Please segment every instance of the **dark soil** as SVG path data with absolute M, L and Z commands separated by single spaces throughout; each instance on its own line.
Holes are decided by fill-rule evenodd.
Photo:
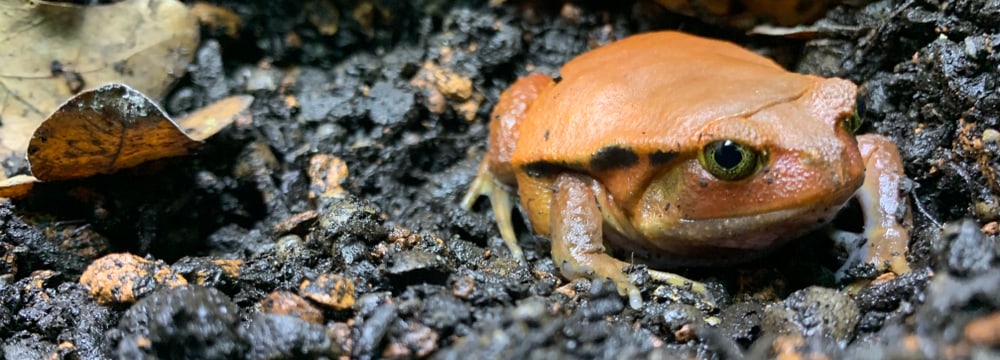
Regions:
M 1000 358 L 1000 247 L 995 246 L 1000 203 L 997 169 L 1000 164 L 1000 49 L 1000 0 L 880 1 L 857 7 L 835 6 L 818 24 L 810 40 L 747 35 L 722 19 L 695 19 L 666 12 L 651 2 L 586 2 L 578 5 L 523 0 L 492 8 L 481 2 L 445 1 L 330 0 L 296 3 L 281 1 L 218 1 L 242 17 L 237 37 L 206 25 L 194 65 L 164 104 L 170 114 L 184 113 L 231 94 L 253 94 L 252 123 L 233 126 L 212 138 L 193 156 L 155 162 L 115 174 L 77 181 L 39 185 L 28 199 L 0 203 L 0 359 L 57 358 L 413 358 L 770 358 L 789 355 L 837 358 Z M 509 258 L 485 200 L 469 213 L 457 206 L 485 151 L 488 114 L 499 95 L 515 78 L 535 71 L 553 74 L 574 55 L 629 34 L 656 29 L 675 29 L 735 41 L 801 72 L 848 78 L 862 86 L 863 132 L 886 134 L 897 142 L 905 159 L 914 221 L 909 257 L 914 272 L 865 284 L 878 275 L 860 265 L 838 282 L 834 276 L 845 256 L 820 234 L 810 235 L 759 261 L 729 268 L 689 269 L 680 273 L 710 285 L 710 298 L 649 281 L 643 285 L 644 309 L 632 311 L 605 280 L 565 282 L 550 259 L 547 239 L 531 235 L 515 215 L 528 266 Z M 90 263 L 106 254 L 128 252 L 166 263 L 190 285 L 170 287 L 152 275 L 138 279 L 145 291 L 136 302 L 98 305 L 78 279 Z M 310 161 L 317 154 L 336 155 L 350 167 L 343 197 L 311 197 Z M 333 7 L 340 15 L 336 34 L 323 34 L 314 23 Z M 7 173 L 27 172 L 23 159 L 6 159 Z M 837 224 L 855 230 L 861 220 L 849 211 Z M 457 81 L 436 87 L 428 74 L 445 75 Z

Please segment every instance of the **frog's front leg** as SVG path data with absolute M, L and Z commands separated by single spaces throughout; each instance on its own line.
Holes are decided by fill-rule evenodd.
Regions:
M 895 144 L 881 135 L 869 135 L 858 136 L 859 147 L 866 166 L 866 171 L 863 184 L 856 194 L 863 211 L 865 220 L 864 234 L 867 239 L 865 246 L 867 261 L 875 266 L 879 271 L 889 270 L 897 274 L 909 272 L 910 268 L 906 260 L 906 255 L 909 238 L 909 233 L 907 229 L 911 222 L 911 216 L 905 197 L 901 193 L 901 185 L 905 178 L 901 157 Z
M 607 253 L 603 243 L 603 218 L 599 204 L 601 197 L 606 197 L 607 193 L 601 184 L 595 180 L 584 175 L 572 174 L 560 174 L 553 184 L 554 190 L 550 212 L 551 226 L 552 256 L 564 276 L 571 279 L 580 278 L 609 278 L 615 283 L 620 295 L 627 296 L 631 308 L 638 309 L 642 306 L 641 292 L 629 279 L 624 270 L 630 264 L 614 258 Z M 656 271 L 650 271 L 651 278 L 680 286 L 690 286 L 694 291 L 705 292 L 704 286 L 675 274 Z

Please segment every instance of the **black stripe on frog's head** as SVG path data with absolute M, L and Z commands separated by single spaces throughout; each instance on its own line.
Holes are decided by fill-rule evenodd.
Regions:
M 675 158 L 679 153 L 675 151 L 658 150 L 648 155 L 648 159 L 651 166 L 657 166 L 665 164 L 669 162 Z
M 521 170 L 525 172 L 529 176 L 534 178 L 549 177 L 565 171 L 570 167 L 567 164 L 559 162 L 540 160 L 521 165 Z
M 627 168 L 639 164 L 639 156 L 634 150 L 620 145 L 610 145 L 602 148 L 595 153 L 590 157 L 589 166 L 593 171 L 603 171 Z

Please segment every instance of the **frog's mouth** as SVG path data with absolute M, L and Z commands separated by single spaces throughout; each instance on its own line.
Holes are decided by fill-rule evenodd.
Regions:
M 837 197 L 828 203 L 815 203 L 810 205 L 771 211 L 758 214 L 721 218 L 691 220 L 683 219 L 667 224 L 656 224 L 642 228 L 633 228 L 621 225 L 630 223 L 606 218 L 605 239 L 614 251 L 628 257 L 635 256 L 654 268 L 725 265 L 749 261 L 760 257 L 790 241 L 833 220 L 847 201 Z

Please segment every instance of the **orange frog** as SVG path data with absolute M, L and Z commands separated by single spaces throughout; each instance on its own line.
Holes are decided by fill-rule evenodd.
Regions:
M 903 225 L 910 214 L 898 188 L 904 178 L 899 152 L 891 141 L 879 135 L 853 135 L 861 123 L 855 111 L 856 87 L 851 81 L 788 72 L 772 61 L 731 43 L 667 31 L 632 36 L 585 53 L 562 66 L 558 80 L 537 74 L 521 78 L 502 94 L 491 116 L 489 150 L 462 204 L 469 209 L 480 195 L 489 195 L 501 234 L 514 257 L 523 258 L 511 222 L 511 194 L 515 187 L 534 233 L 551 238 L 553 259 L 567 278 L 610 278 L 635 309 L 642 305 L 640 292 L 623 271 L 630 263 L 613 257 L 607 250 L 614 249 L 629 262 L 635 258 L 655 268 L 728 264 L 752 259 L 830 221 L 853 196 L 858 198 L 865 216 L 865 242 L 860 254 L 879 269 L 901 273 L 909 271 L 905 256 L 909 234 Z M 651 278 L 704 291 L 702 285 L 674 274 L 650 270 Z

